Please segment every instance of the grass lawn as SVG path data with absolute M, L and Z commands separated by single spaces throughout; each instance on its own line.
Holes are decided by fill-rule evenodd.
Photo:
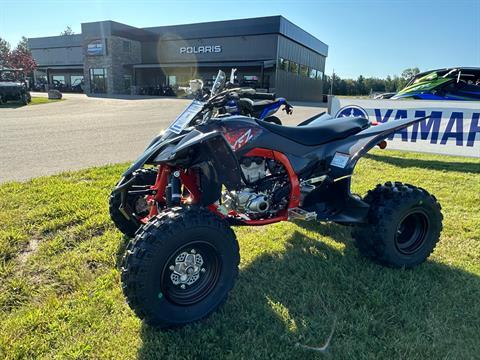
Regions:
M 352 242 L 349 228 L 334 224 L 284 223 L 254 228 L 236 228 L 242 256 L 239 278 L 224 307 L 204 321 L 173 331 L 158 331 L 142 324 L 126 305 L 121 290 L 118 265 L 126 240 L 113 226 L 108 217 L 108 195 L 126 165 L 115 165 L 35 179 L 26 183 L 7 183 L 0 186 L 0 358 L 47 359 L 108 359 L 312 359 L 316 358 L 339 359 L 472 359 L 480 356 L 480 160 L 453 157 L 376 151 L 360 162 L 354 177 L 354 190 L 362 194 L 378 183 L 394 180 L 416 184 L 436 195 L 443 207 L 444 229 L 440 243 L 428 262 L 413 270 L 393 270 L 373 264 L 359 255 Z M 298 343 L 320 347 L 328 337 L 334 321 L 336 325 L 328 353 L 319 354 L 294 346 Z
M 65 100 L 66 99 L 53 99 L 51 100 L 46 97 L 33 97 L 32 96 L 31 101 L 28 105 L 36 105 L 41 104 L 52 103 Z M 10 101 L 4 104 L 0 104 L 0 108 L 17 108 L 25 106 L 18 101 Z
M 34 105 L 50 103 L 61 101 L 63 101 L 66 99 L 49 99 L 46 97 L 32 97 L 32 100 L 30 104 L 28 105 Z

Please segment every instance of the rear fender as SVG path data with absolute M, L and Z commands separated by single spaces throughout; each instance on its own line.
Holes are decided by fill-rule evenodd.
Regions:
M 326 202 L 329 209 L 335 209 L 338 211 L 333 216 L 329 213 L 319 214 L 318 219 L 350 224 L 367 222 L 369 205 L 362 200 L 357 196 L 352 195 L 350 191 L 351 180 L 351 176 L 358 160 L 372 148 L 393 133 L 423 120 L 429 117 L 424 117 L 413 119 L 401 119 L 371 127 L 345 139 L 326 144 L 325 154 L 328 154 L 325 159 L 329 169 L 328 176 L 329 180 L 324 191 L 315 198 L 313 191 L 311 195 L 312 200 L 319 198 Z
M 410 119 L 400 119 L 380 124 L 375 126 L 371 126 L 354 135 L 342 140 L 331 143 L 327 145 L 327 165 L 329 163 L 333 179 L 344 176 L 351 175 L 359 159 L 367 153 L 372 148 L 391 134 L 421 121 L 429 118 L 429 116 Z

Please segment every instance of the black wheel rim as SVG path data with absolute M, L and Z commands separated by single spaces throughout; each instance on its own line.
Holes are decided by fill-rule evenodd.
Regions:
M 221 261 L 217 249 L 208 243 L 200 241 L 194 241 L 184 246 L 173 252 L 169 259 L 162 270 L 161 279 L 161 289 L 162 293 L 167 299 L 176 304 L 185 306 L 192 305 L 201 301 L 214 289 L 218 282 L 221 268 Z M 197 280 L 192 285 L 184 284 L 174 284 L 171 278 L 172 271 L 171 267 L 175 265 L 177 257 L 183 253 L 190 253 L 194 250 L 196 254 L 200 254 L 203 260 L 202 270 Z
M 404 216 L 398 224 L 395 236 L 395 244 L 400 253 L 411 255 L 420 249 L 425 242 L 429 227 L 429 222 L 427 214 L 422 209 L 413 209 Z

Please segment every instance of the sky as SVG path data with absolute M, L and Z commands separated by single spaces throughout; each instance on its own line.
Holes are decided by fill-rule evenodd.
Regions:
M 57 35 L 69 26 L 77 33 L 81 32 L 80 23 L 105 20 L 112 20 L 138 27 L 146 27 L 278 15 L 282 15 L 329 46 L 329 54 L 326 63 L 326 74 L 333 72 L 344 78 L 355 78 L 361 75 L 378 77 L 399 74 L 406 68 L 417 67 L 423 70 L 456 66 L 480 66 L 480 0 L 423 0 L 385 1 L 373 0 L 357 1 L 349 0 L 327 1 L 300 0 L 294 1 L 277 0 L 197 1 L 172 0 L 168 1 L 122 0 L 113 1 L 33 0 L 0 0 L 0 36 L 15 45 L 22 36 L 31 37 L 52 36 Z

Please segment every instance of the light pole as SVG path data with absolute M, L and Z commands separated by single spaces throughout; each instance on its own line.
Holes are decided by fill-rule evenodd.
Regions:
M 334 72 L 334 68 L 332 71 L 332 75 L 330 87 L 330 95 L 333 95 L 333 83 L 335 74 Z

